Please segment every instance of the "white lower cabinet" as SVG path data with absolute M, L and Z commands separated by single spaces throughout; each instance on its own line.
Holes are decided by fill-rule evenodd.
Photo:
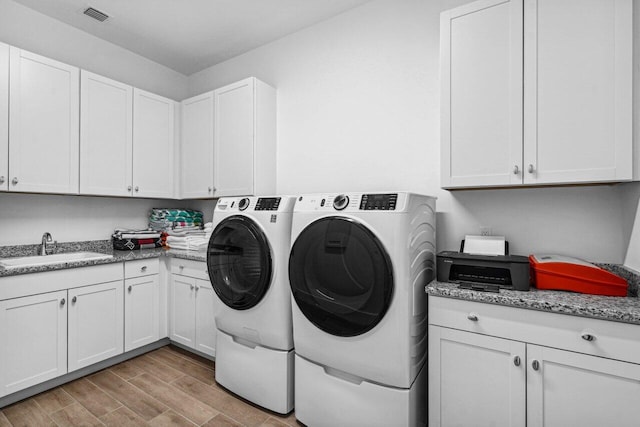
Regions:
M 169 338 L 173 341 L 212 356 L 215 356 L 215 349 L 216 331 L 214 318 L 215 308 L 214 310 L 215 299 L 214 292 L 208 278 L 205 263 L 185 260 L 172 260 L 171 269 L 169 307 L 170 325 Z
M 85 367 L 117 355 L 123 353 L 123 331 L 124 327 L 123 298 L 123 283 L 122 280 L 68 290 L 69 303 L 68 314 L 68 368 L 69 372 Z
M 614 425 L 619 426 L 636 426 L 640 417 L 640 408 L 634 402 L 640 393 L 640 365 L 637 338 L 640 326 L 485 304 L 429 296 L 429 426 L 527 426 L 531 427 L 592 426 Z
M 0 361 L 0 397 L 4 396 L 67 373 L 67 290 L 0 301 Z
M 160 338 L 160 324 L 161 320 L 160 311 L 160 291 L 159 262 L 156 258 L 125 262 L 124 274 L 125 278 L 124 289 L 124 351 L 129 351 L 154 342 Z

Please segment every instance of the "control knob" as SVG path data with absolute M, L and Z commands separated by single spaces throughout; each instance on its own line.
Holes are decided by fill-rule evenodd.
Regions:
M 334 198 L 333 205 L 334 209 L 338 210 L 342 210 L 346 208 L 349 202 L 349 198 L 347 195 L 341 194 Z
M 249 206 L 250 202 L 249 198 L 242 198 L 239 203 L 238 206 L 239 210 L 242 211 L 246 210 Z

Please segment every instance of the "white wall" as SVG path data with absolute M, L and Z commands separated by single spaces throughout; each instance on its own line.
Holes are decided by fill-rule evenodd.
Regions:
M 157 94 L 177 100 L 184 100 L 187 89 L 188 81 L 186 76 L 125 49 L 103 40 L 9 0 L 0 0 L 0 41 L 24 49 L 88 70 Z
M 462 0 L 377 0 L 191 76 L 189 94 L 194 95 L 252 75 L 278 87 L 278 192 L 290 194 L 325 191 L 409 190 L 438 196 L 438 250 L 457 249 L 464 235 L 478 233 L 480 226 L 490 226 L 496 234 L 506 234 L 513 253 L 551 252 L 576 256 L 595 261 L 622 263 L 626 248 L 620 209 L 620 192 L 613 186 L 488 190 L 446 192 L 439 188 L 439 11 L 466 2 Z

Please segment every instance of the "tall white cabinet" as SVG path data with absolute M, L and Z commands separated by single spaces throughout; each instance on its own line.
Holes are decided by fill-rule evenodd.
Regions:
M 132 184 L 133 116 L 133 87 L 83 70 L 81 74 L 81 113 L 80 136 L 80 194 L 131 196 Z
M 134 117 L 133 122 L 133 196 L 139 197 L 170 198 L 174 196 L 174 166 L 175 158 L 174 153 L 176 102 L 167 98 L 135 88 L 133 94 Z
M 9 174 L 9 190 L 24 192 L 63 193 L 78 194 L 79 162 L 79 69 L 14 47 L 10 47 L 10 79 Z
M 0 191 L 4 191 L 8 190 L 8 158 L 9 124 L 9 46 L 0 42 Z
M 632 171 L 632 0 L 479 0 L 441 14 L 441 163 L 442 167 L 441 184 L 443 188 L 609 182 L 631 180 Z
M 182 198 L 200 198 L 213 197 L 214 141 L 214 98 L 213 91 L 184 100 L 181 104 L 182 112 L 182 130 L 180 166 L 181 178 L 180 182 Z
M 274 88 L 255 78 L 251 77 L 233 84 L 214 90 L 215 105 L 214 136 L 214 197 L 241 195 L 267 195 L 275 192 L 276 167 L 276 92 Z

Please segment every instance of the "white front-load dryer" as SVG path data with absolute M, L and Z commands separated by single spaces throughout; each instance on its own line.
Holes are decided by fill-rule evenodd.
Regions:
M 275 412 L 284 414 L 293 410 L 293 350 L 291 304 L 288 277 L 288 260 L 292 214 L 295 198 L 287 196 L 277 197 L 235 197 L 218 199 L 213 216 L 213 232 L 210 238 L 207 251 L 207 267 L 212 286 L 216 294 L 215 321 L 217 329 L 215 378 L 217 382 L 229 390 L 254 403 Z
M 367 194 L 313 194 L 298 197 L 293 214 L 289 274 L 291 288 L 296 370 L 295 386 L 296 418 L 307 425 L 316 426 L 346 425 L 379 426 L 415 426 L 425 423 L 426 381 L 427 313 L 425 286 L 435 277 L 435 197 L 400 192 Z

